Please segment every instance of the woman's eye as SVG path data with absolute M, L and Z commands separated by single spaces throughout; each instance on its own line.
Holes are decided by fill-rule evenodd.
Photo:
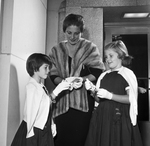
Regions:
M 110 55 L 110 58 L 114 57 L 112 56 L 114 55 Z
M 72 33 L 67 31 L 67 34 L 71 35 L 70 34 Z

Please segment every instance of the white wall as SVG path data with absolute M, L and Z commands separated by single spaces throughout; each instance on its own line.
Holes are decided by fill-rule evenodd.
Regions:
M 48 0 L 47 7 L 48 11 L 47 12 L 47 30 L 46 34 L 47 32 L 46 47 L 46 54 L 48 55 L 51 48 L 58 43 L 58 33 L 59 17 L 59 9 L 61 6 L 61 2 L 62 4 L 63 0 Z M 50 79 L 47 79 L 46 82 L 47 89 L 51 92 L 53 90 L 54 86 Z
M 46 28 L 47 6 L 47 0 L 5 0 L 4 5 L 2 35 L 2 44 L 0 52 L 0 92 L 1 90 L 0 97 L 0 127 L 1 131 L 0 136 L 0 146 L 9 146 L 20 123 L 22 119 L 22 117 L 25 95 L 25 85 L 27 82 L 29 77 L 25 69 L 25 65 L 27 57 L 32 53 L 37 52 L 45 53 L 46 33 Z

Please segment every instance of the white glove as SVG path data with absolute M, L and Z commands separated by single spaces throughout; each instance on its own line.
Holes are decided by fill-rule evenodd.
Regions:
M 64 90 L 65 90 L 69 89 L 71 84 L 68 82 L 64 80 L 60 83 L 59 83 L 53 91 L 53 93 L 55 96 L 59 96 L 57 95 Z
M 53 137 L 55 137 L 57 133 L 56 126 L 56 124 L 52 124 L 51 127 L 51 129 Z
M 79 77 L 72 81 L 73 85 L 72 85 L 74 89 L 77 89 L 81 87 L 83 82 L 83 78 L 81 77 Z
M 77 89 L 81 87 L 83 82 L 83 78 L 81 77 L 69 77 L 65 79 L 67 82 L 70 82 L 70 86 L 69 90 L 70 90 L 74 89 L 72 88 Z
M 97 88 L 96 87 L 89 79 L 86 79 L 85 84 L 86 91 L 87 90 L 93 91 Z
M 97 96 L 101 98 L 105 98 L 111 100 L 113 95 L 113 94 L 106 90 L 106 89 L 101 88 L 97 90 Z

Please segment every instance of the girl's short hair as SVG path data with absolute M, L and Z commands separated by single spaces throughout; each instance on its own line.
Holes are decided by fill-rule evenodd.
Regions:
M 76 14 L 70 14 L 66 16 L 63 22 L 63 30 L 64 34 L 67 28 L 68 27 L 72 25 L 75 26 L 79 27 L 81 33 L 84 31 L 85 27 L 84 23 L 83 16 Z
M 128 67 L 129 67 L 132 62 L 133 57 L 128 54 L 128 51 L 126 45 L 122 42 L 124 41 L 118 40 L 116 41 L 114 41 L 110 43 L 105 46 L 104 50 L 113 49 L 118 55 L 118 56 L 122 61 L 122 65 Z
M 26 65 L 26 69 L 28 73 L 31 77 L 33 76 L 35 71 L 39 71 L 39 69 L 44 63 L 49 65 L 49 68 L 53 67 L 52 66 L 52 62 L 51 62 L 49 57 L 47 55 L 39 53 L 34 53 L 30 55 L 27 60 Z

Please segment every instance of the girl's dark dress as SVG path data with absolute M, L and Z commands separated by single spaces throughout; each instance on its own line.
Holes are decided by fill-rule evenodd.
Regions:
M 98 106 L 94 112 L 91 121 L 89 131 L 85 145 L 86 146 L 142 146 L 142 142 L 139 130 L 137 125 L 133 126 L 130 119 L 129 110 L 129 104 L 125 104 L 113 101 L 114 100 L 100 99 L 100 102 Z M 115 94 L 124 95 L 126 94 L 125 88 L 128 87 L 128 83 L 126 81 L 121 75 L 116 72 L 118 71 L 114 71 L 109 73 L 105 75 L 101 81 L 101 85 L 100 87 L 105 89 Z

